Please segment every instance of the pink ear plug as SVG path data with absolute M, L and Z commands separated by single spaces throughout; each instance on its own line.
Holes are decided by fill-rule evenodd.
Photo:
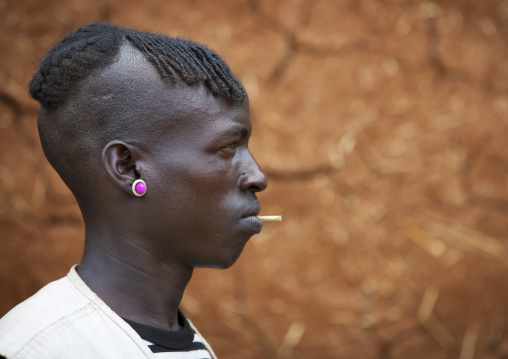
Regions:
M 143 180 L 139 179 L 133 183 L 132 188 L 133 194 L 139 197 L 145 195 L 147 190 L 147 188 L 146 184 Z

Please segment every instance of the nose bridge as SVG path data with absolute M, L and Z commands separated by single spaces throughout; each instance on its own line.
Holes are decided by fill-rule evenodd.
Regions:
M 257 162 L 254 157 L 249 150 L 247 150 L 243 165 L 241 169 L 245 174 L 242 179 L 241 183 L 242 189 L 251 189 L 255 191 L 255 192 L 262 191 L 266 188 L 268 184 L 266 175 L 262 170 Z

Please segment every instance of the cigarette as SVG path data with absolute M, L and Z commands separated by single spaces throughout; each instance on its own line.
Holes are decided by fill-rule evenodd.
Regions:
M 276 216 L 258 216 L 258 218 L 262 221 L 282 221 L 282 216 L 280 215 Z

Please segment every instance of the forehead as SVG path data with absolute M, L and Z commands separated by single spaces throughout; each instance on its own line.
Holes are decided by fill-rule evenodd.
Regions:
M 199 143 L 205 146 L 211 142 L 223 138 L 227 138 L 228 134 L 235 133 L 241 130 L 250 134 L 252 129 L 248 97 L 241 103 L 237 103 L 214 96 L 203 83 L 190 86 L 180 84 L 176 90 L 173 86 L 163 88 L 152 96 L 160 104 L 151 108 L 150 113 L 154 127 L 157 131 L 154 140 L 159 139 L 164 142 L 168 141 L 178 146 L 183 144 L 187 146 L 191 143 Z
M 90 108 L 96 107 L 105 109 L 110 122 L 124 134 L 127 128 L 132 128 L 131 135 L 145 133 L 152 140 L 185 137 L 189 134 L 195 134 L 200 133 L 212 136 L 215 132 L 226 129 L 234 124 L 239 125 L 251 132 L 251 123 L 248 97 L 241 103 L 237 103 L 214 96 L 205 84 L 199 83 L 188 85 L 181 81 L 175 83 L 162 79 L 152 64 L 145 59 L 143 55 L 129 44 L 125 43 L 122 47 L 117 60 L 107 68 L 94 76 L 84 87 L 80 93 L 86 94 Z

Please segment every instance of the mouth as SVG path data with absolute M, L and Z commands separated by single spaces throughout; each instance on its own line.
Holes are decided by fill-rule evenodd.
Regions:
M 242 216 L 242 218 L 255 217 L 260 213 L 261 209 L 260 203 L 256 201 L 256 202 L 247 209 Z
M 252 229 L 253 229 L 255 233 L 259 233 L 261 230 L 263 225 L 261 221 L 257 216 L 260 213 L 261 207 L 258 201 L 246 210 L 243 216 L 241 217 L 240 222 L 248 226 Z

